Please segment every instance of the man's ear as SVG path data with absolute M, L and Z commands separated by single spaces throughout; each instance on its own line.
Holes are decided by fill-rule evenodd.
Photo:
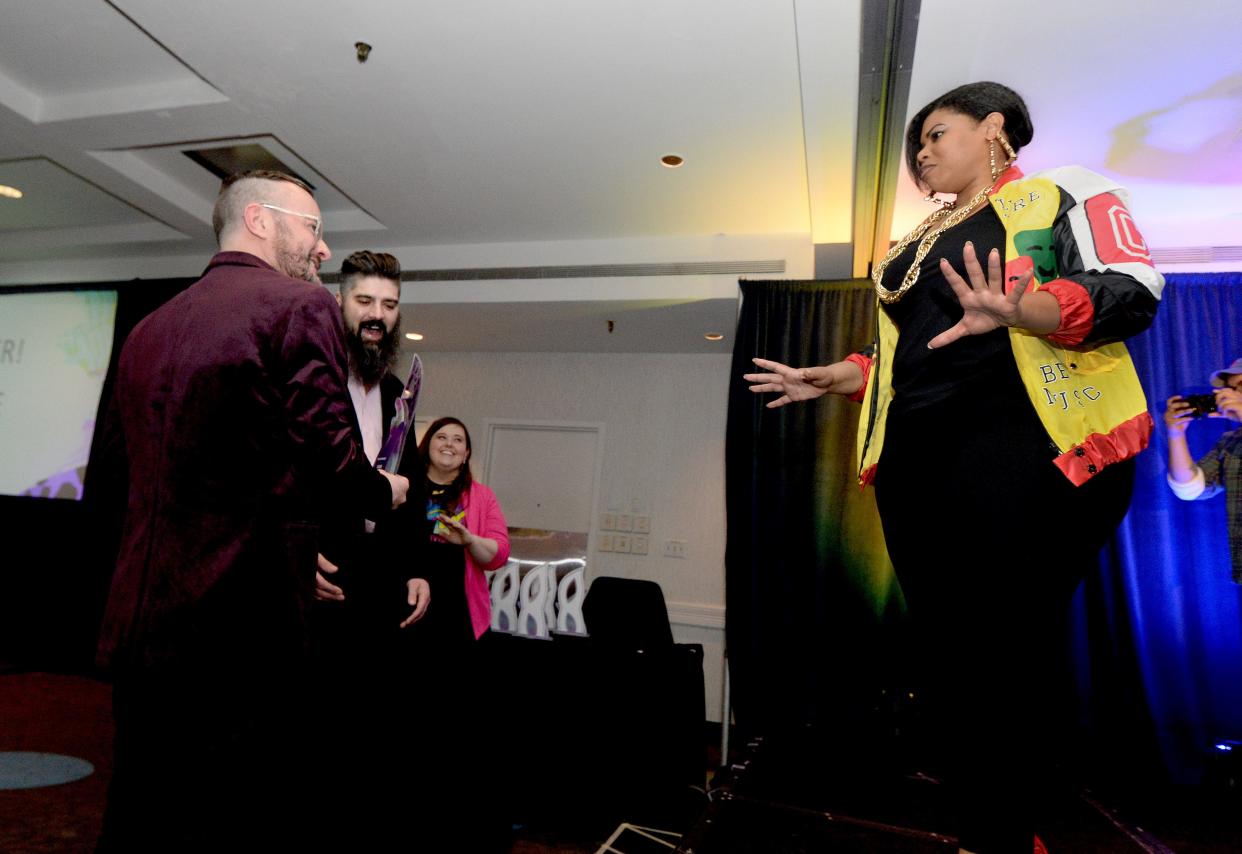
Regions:
M 243 210 L 243 224 L 250 233 L 261 239 L 267 239 L 269 232 L 271 220 L 266 211 L 259 202 L 250 202 Z

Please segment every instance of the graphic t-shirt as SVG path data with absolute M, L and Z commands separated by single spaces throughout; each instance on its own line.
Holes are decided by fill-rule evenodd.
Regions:
M 443 514 L 456 521 L 460 522 L 464 520 L 465 510 L 459 499 L 453 507 L 446 506 L 446 494 L 449 490 L 449 485 L 436 483 L 428 478 L 426 486 L 427 492 L 427 514 L 426 518 L 434 523 L 431 538 L 433 542 L 444 542 L 445 525 L 439 521 L 439 516 Z

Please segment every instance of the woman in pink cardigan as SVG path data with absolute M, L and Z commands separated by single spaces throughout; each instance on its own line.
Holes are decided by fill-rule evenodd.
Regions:
M 452 417 L 443 417 L 430 424 L 418 449 L 426 474 L 427 520 L 433 523 L 429 559 L 435 579 L 433 594 L 441 628 L 447 630 L 443 641 L 478 639 L 490 625 L 490 597 L 484 573 L 504 565 L 510 552 L 506 521 L 493 491 L 481 483 L 474 481 L 469 463 L 472 449 L 469 433 L 462 421 Z M 445 623 L 451 610 L 456 627 Z
M 478 797 L 476 774 L 486 764 L 486 745 L 481 736 L 492 706 L 486 694 L 495 664 L 486 644 L 478 642 L 490 625 L 490 597 L 484 572 L 506 564 L 510 550 L 506 521 L 493 491 L 473 479 L 469 463 L 472 448 L 469 433 L 460 419 L 445 417 L 432 422 L 419 446 L 418 455 L 423 469 L 427 527 L 420 527 L 416 536 L 431 538 L 424 553 L 432 600 L 424 620 L 411 628 L 414 699 L 410 711 L 413 731 L 419 732 L 416 767 L 410 769 L 424 788 L 418 798 L 416 830 L 421 844 L 432 850 L 507 852 L 509 823 L 501 801 Z M 451 806 L 469 803 L 470 820 L 462 822 Z M 412 484 L 421 473 L 415 470 L 409 474 Z

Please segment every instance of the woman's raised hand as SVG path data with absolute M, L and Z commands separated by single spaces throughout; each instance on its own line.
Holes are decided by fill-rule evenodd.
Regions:
M 771 360 L 753 358 L 753 363 L 765 372 L 744 374 L 743 378 L 752 384 L 749 389 L 755 393 L 779 392 L 779 397 L 767 403 L 766 408 L 777 408 L 790 403 L 815 399 L 829 392 L 842 393 L 853 393 L 862 383 L 862 370 L 851 363 L 838 363 L 826 366 L 799 368 L 793 368 Z M 847 366 L 844 376 L 838 369 L 843 365 L 851 366 L 856 377 L 849 377 L 850 370 Z M 852 379 L 856 379 L 852 388 L 846 388 Z
M 958 323 L 929 341 L 927 346 L 934 350 L 966 336 L 982 334 L 1000 327 L 1022 326 L 1038 333 L 1052 331 L 1056 326 L 1045 330 L 1043 323 L 1033 323 L 1024 316 L 1022 298 L 1031 282 L 1032 270 L 1024 271 L 1006 291 L 999 251 L 994 249 L 989 253 L 986 277 L 971 242 L 967 242 L 963 252 L 964 266 L 969 282 L 961 277 L 947 259 L 940 259 L 940 270 L 964 309 L 964 315 Z M 1050 295 L 1045 295 L 1054 306 L 1055 302 Z M 1060 320 L 1058 306 L 1056 319 Z

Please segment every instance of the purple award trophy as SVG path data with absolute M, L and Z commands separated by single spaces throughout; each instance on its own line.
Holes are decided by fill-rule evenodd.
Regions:
M 376 459 L 375 467 L 391 473 L 397 473 L 400 464 L 406 439 L 412 431 L 416 407 L 421 386 L 422 366 L 420 356 L 414 354 L 408 377 L 403 394 L 395 401 L 395 413 L 385 442 Z

